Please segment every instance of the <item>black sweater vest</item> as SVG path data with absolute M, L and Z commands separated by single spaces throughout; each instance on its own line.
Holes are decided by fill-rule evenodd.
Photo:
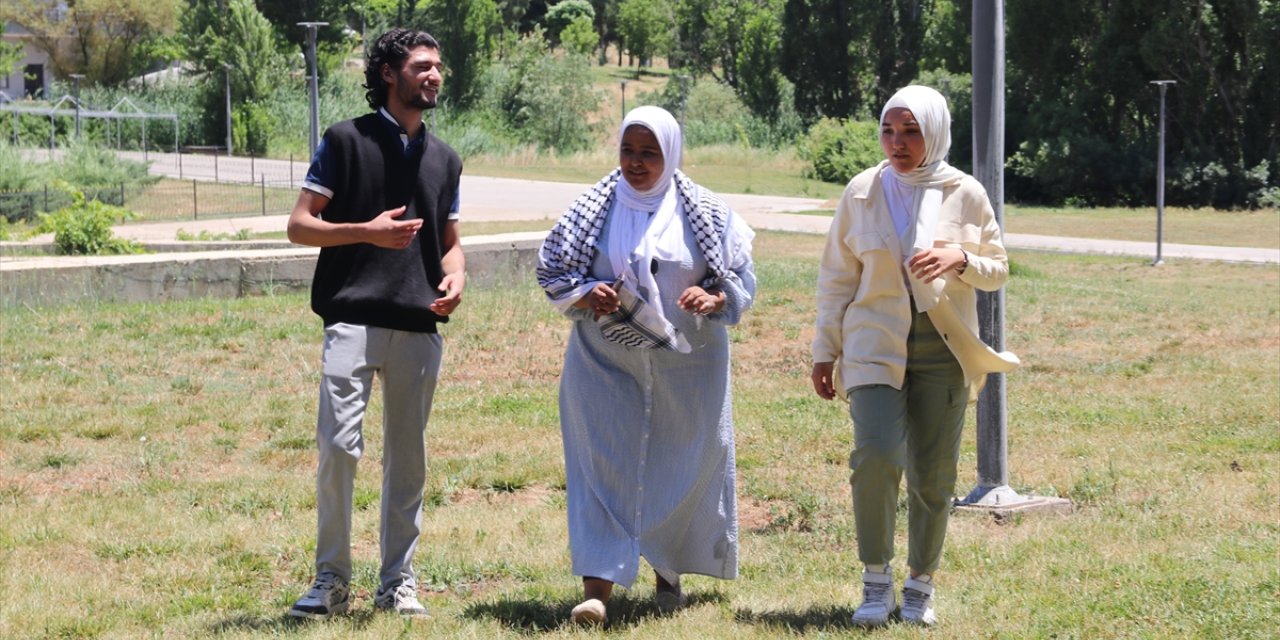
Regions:
M 431 312 L 427 307 L 442 294 L 437 288 L 443 279 L 441 240 L 450 208 L 458 192 L 462 163 L 456 152 L 428 132 L 421 153 L 405 157 L 402 142 L 381 113 L 376 112 L 334 125 L 324 135 L 326 150 L 335 167 L 333 197 L 321 214 L 322 219 L 336 223 L 366 222 L 387 210 L 403 206 L 408 207 L 398 220 L 423 219 L 424 223 L 411 245 L 402 250 L 388 249 L 365 243 L 321 248 L 312 288 L 312 308 L 327 325 L 340 322 L 407 331 L 435 333 L 437 324 L 448 320 Z

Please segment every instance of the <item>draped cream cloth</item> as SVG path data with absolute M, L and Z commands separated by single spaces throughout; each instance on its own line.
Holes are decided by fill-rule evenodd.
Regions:
M 915 85 L 898 90 L 886 103 L 881 112 L 881 124 L 889 111 L 896 108 L 903 108 L 911 111 L 920 126 L 925 142 L 925 157 L 921 165 L 908 173 L 901 173 L 889 168 L 897 182 L 915 187 L 906 233 L 901 236 L 903 255 L 907 261 L 917 253 L 933 246 L 944 189 L 958 184 L 967 174 L 949 165 L 945 160 L 951 144 L 949 111 L 944 97 L 932 88 Z M 911 276 L 903 262 L 918 312 L 926 312 L 935 306 L 945 283 L 938 279 L 929 285 Z

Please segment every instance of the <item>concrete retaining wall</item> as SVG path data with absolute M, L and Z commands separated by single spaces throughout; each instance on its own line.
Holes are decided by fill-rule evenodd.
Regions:
M 72 303 L 89 300 L 103 302 L 161 301 L 203 297 L 235 297 L 309 291 L 318 250 L 305 248 L 271 250 L 190 252 L 131 256 L 67 257 L 10 259 L 0 262 L 0 301 L 5 306 L 40 306 Z M 469 286 L 528 278 L 536 264 L 536 257 L 544 232 L 464 238 Z

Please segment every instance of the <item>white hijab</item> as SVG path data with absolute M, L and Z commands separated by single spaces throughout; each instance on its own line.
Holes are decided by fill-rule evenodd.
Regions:
M 902 236 L 903 254 L 907 260 L 917 252 L 932 247 L 942 201 L 943 188 L 954 185 L 967 174 L 949 165 L 945 160 L 951 144 L 949 112 L 945 98 L 933 88 L 917 85 L 911 85 L 899 90 L 884 105 L 880 118 L 883 125 L 886 114 L 892 109 L 905 108 L 911 112 L 920 126 L 925 142 L 925 156 L 920 166 L 907 173 L 902 173 L 890 168 L 898 182 L 915 187 L 907 233 Z M 935 305 L 943 283 L 941 279 L 935 281 L 937 287 L 932 287 L 909 278 L 919 311 L 923 313 Z
M 651 189 L 637 192 L 623 177 L 618 181 L 614 206 L 609 214 L 606 251 L 615 275 L 620 277 L 631 265 L 636 267 L 630 272 L 643 290 L 638 292 L 661 313 L 658 287 L 650 266 L 654 259 L 679 260 L 689 251 L 684 242 L 684 228 L 674 185 L 674 175 L 680 164 L 682 153 L 682 136 L 679 125 L 671 113 L 657 106 L 642 106 L 630 111 L 623 120 L 619 133 L 619 146 L 628 126 L 642 126 L 654 133 L 663 154 L 663 167 L 659 178 Z

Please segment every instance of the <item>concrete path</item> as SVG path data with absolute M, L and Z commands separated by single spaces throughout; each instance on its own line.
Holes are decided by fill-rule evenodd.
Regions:
M 549 226 L 588 185 L 464 175 L 462 179 L 462 214 L 467 221 L 547 220 Z M 304 160 L 257 160 L 248 158 L 162 153 L 120 152 L 121 157 L 149 161 L 152 174 L 185 179 L 250 181 L 259 180 L 299 187 L 308 167 Z M 736 194 L 720 194 L 755 229 L 826 234 L 831 219 L 826 216 L 795 213 L 832 208 L 831 203 L 819 199 Z M 256 233 L 284 230 L 287 215 L 266 216 L 123 225 L 117 228 L 118 235 L 145 242 L 174 242 L 179 229 L 189 233 L 234 234 L 243 229 Z M 1010 249 L 1130 256 L 1155 259 L 1155 243 L 1008 233 L 1004 240 Z M 1188 259 L 1280 265 L 1280 249 L 1244 248 L 1164 243 L 1161 251 L 1165 259 Z
M 179 229 L 194 234 L 204 231 L 214 234 L 233 235 L 243 228 L 253 233 L 282 231 L 287 221 L 287 215 L 267 216 L 124 225 L 116 227 L 117 235 L 149 243 L 173 242 Z M 1122 241 L 1009 233 L 1005 235 L 1005 244 L 1009 249 L 1126 256 L 1155 259 L 1155 242 Z M 766 207 L 777 204 L 776 199 L 760 204 L 741 206 L 737 199 L 760 197 L 726 195 L 731 204 L 754 229 L 820 234 L 826 234 L 831 220 L 828 216 L 770 212 Z M 1246 248 L 1164 243 L 1161 253 L 1165 259 L 1192 259 L 1239 263 L 1280 264 L 1280 249 Z M 462 214 L 470 220 L 546 220 L 548 228 L 560 213 L 544 214 L 552 207 L 549 202 L 545 207 L 518 210 L 468 209 Z M 527 183 L 553 190 L 561 188 L 558 183 L 535 183 L 528 181 L 505 181 L 511 183 Z M 508 193 L 526 193 L 514 190 L 524 185 L 507 185 Z M 568 185 L 581 191 L 582 185 Z M 564 201 L 572 200 L 576 192 Z M 500 179 L 486 178 L 492 182 Z

